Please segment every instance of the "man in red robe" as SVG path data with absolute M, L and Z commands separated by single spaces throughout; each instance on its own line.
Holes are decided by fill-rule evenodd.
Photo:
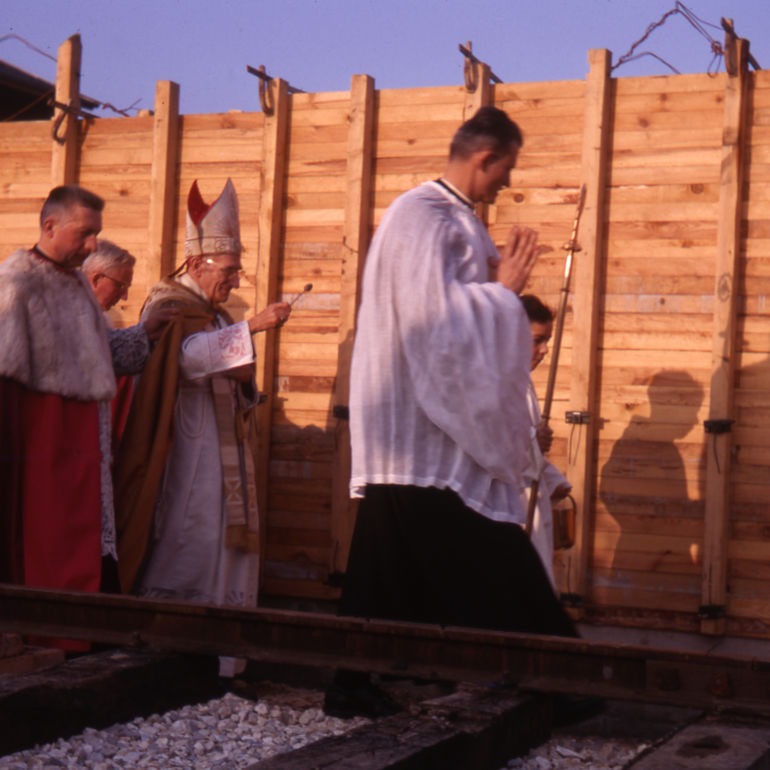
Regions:
M 103 199 L 82 188 L 71 185 L 54 188 L 44 203 L 40 216 L 41 234 L 34 248 L 18 250 L 0 265 L 0 581 L 35 587 L 94 592 L 100 589 L 102 556 L 114 551 L 114 516 L 111 509 L 111 488 L 105 488 L 105 459 L 109 462 L 109 402 L 115 393 L 115 378 L 104 316 L 87 282 L 78 269 L 95 245 L 102 224 Z

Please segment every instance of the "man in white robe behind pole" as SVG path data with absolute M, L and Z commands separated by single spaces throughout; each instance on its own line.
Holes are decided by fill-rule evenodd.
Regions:
M 530 381 L 528 392 L 528 403 L 531 422 L 530 431 L 530 461 L 525 473 L 528 480 L 526 502 L 528 507 L 533 479 L 538 479 L 537 498 L 531 535 L 532 542 L 541 559 L 552 586 L 556 589 L 553 564 L 554 546 L 553 504 L 568 496 L 572 488 L 566 477 L 544 456 L 551 448 L 554 430 L 542 422 L 542 416 L 534 384 Z M 532 372 L 541 363 L 548 351 L 548 343 L 552 335 L 554 313 L 534 295 L 522 295 L 520 299 L 529 318 L 532 332 Z
M 252 442 L 253 410 L 257 402 L 253 333 L 281 325 L 292 311 L 287 302 L 274 303 L 250 319 L 235 323 L 222 306 L 239 282 L 241 268 L 238 202 L 230 179 L 218 199 L 208 207 L 194 182 L 189 196 L 184 271 L 162 281 L 151 290 L 142 312 L 143 317 L 158 307 L 175 306 L 181 315 L 159 342 L 138 384 L 118 461 L 117 476 L 119 563 L 122 588 L 147 597 L 181 599 L 221 605 L 256 606 L 259 574 L 258 520 Z

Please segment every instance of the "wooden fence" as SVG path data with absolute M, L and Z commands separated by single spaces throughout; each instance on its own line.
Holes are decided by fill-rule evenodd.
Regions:
M 309 281 L 314 285 L 283 329 L 258 336 L 260 385 L 269 398 L 260 411 L 259 483 L 264 537 L 263 594 L 329 600 L 337 595 L 333 577 L 344 569 L 355 509 L 348 498 L 347 379 L 360 277 L 369 240 L 386 207 L 399 193 L 442 172 L 450 139 L 458 124 L 481 104 L 492 103 L 508 111 L 524 130 L 525 144 L 510 188 L 482 212 L 498 244 L 513 223 L 536 227 L 551 250 L 540 259 L 528 289 L 556 307 L 578 191 L 587 188 L 552 416 L 556 439 L 551 457 L 571 478 L 579 510 L 577 544 L 557 555 L 557 583 L 576 613 L 587 620 L 716 634 L 770 637 L 770 81 L 770 72 L 747 70 L 747 43 L 738 40 L 734 74 L 611 78 L 609 51 L 590 51 L 587 79 L 566 82 L 490 84 L 487 65 L 475 64 L 476 86 L 376 91 L 371 77 L 355 75 L 347 93 L 292 93 L 282 80 L 272 80 L 268 112 L 179 115 L 177 85 L 160 81 L 152 115 L 89 120 L 65 114 L 54 139 L 50 122 L 0 123 L 0 254 L 34 242 L 40 205 L 51 185 L 74 180 L 105 197 L 104 233 L 140 258 L 131 295 L 116 311 L 117 323 L 133 323 L 148 288 L 181 260 L 186 194 L 196 178 L 207 201 L 214 198 L 230 176 L 239 194 L 247 280 L 234 295 L 230 308 L 238 318 L 280 297 L 290 298 Z M 77 36 L 60 48 L 57 100 L 77 105 L 80 48 Z M 545 363 L 534 375 L 541 391 L 547 375 Z

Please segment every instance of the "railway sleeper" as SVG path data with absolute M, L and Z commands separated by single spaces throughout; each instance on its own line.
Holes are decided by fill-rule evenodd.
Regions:
M 627 765 L 630 770 L 770 770 L 770 726 L 767 721 L 743 723 L 726 720 L 720 717 L 707 716 L 698 722 L 684 727 L 664 742 Z
M 551 699 L 544 696 L 523 694 L 512 690 L 463 686 L 458 692 L 412 705 L 410 711 L 379 719 L 340 736 L 323 739 L 297 750 L 251 765 L 247 770 L 307 770 L 312 767 L 327 770 L 459 770 L 496 770 L 512 757 L 521 755 L 549 738 L 552 722 Z
M 101 728 L 120 722 L 220 696 L 226 691 L 218 675 L 218 663 L 216 657 L 137 650 L 114 649 L 97 653 L 75 657 L 43 670 L 0 676 L 0 756 L 80 733 L 87 727 Z

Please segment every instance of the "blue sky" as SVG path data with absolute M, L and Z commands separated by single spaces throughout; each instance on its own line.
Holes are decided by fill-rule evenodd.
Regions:
M 82 93 L 121 108 L 152 108 L 156 80 L 173 80 L 180 84 L 182 113 L 258 110 L 257 79 L 246 72 L 246 66 L 265 65 L 269 74 L 284 78 L 294 87 L 313 92 L 348 90 L 352 74 L 371 74 L 377 88 L 400 88 L 459 84 L 463 82 L 462 58 L 457 46 L 472 40 L 473 50 L 505 83 L 584 79 L 588 49 L 609 48 L 614 63 L 677 3 L 673 0 L 370 0 L 2 0 L 0 58 L 45 78 L 55 79 L 54 57 L 61 42 L 79 32 L 83 43 Z M 770 67 L 770 3 L 766 0 L 689 0 L 683 7 L 702 20 L 709 35 L 722 43 L 721 16 L 732 18 L 739 35 L 751 41 L 751 52 L 762 67 Z M 651 51 L 682 72 L 706 72 L 713 60 L 709 42 L 678 12 L 650 35 L 639 51 Z M 616 69 L 616 76 L 663 75 L 672 71 L 650 55 Z

